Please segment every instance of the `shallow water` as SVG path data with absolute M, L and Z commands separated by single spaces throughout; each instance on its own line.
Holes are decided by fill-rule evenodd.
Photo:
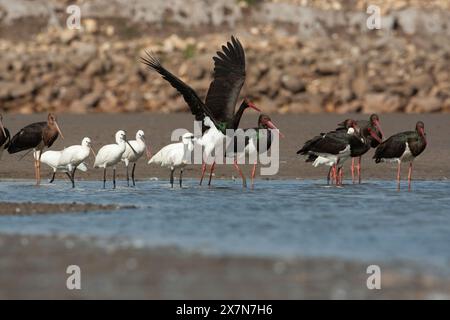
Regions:
M 296 180 L 258 181 L 254 190 L 242 190 L 240 181 L 216 180 L 213 188 L 197 186 L 197 181 L 186 179 L 184 189 L 170 189 L 166 181 L 141 181 L 136 188 L 123 187 L 120 181 L 116 190 L 100 189 L 101 183 L 93 181 L 81 181 L 73 191 L 67 182 L 59 181 L 52 185 L 45 184 L 39 188 L 34 187 L 31 181 L 0 181 L 0 200 L 14 202 L 69 202 L 135 205 L 139 209 L 127 209 L 109 212 L 73 213 L 50 215 L 12 216 L 0 216 L 0 233 L 14 233 L 40 235 L 56 234 L 84 236 L 94 236 L 113 246 L 125 243 L 140 246 L 175 245 L 179 247 L 214 254 L 235 254 L 273 256 L 302 256 L 341 257 L 379 263 L 401 260 L 413 261 L 419 265 L 440 270 L 450 270 L 450 182 L 440 181 L 414 181 L 413 192 L 396 192 L 394 181 L 373 181 L 358 185 L 347 185 L 341 188 L 325 186 L 323 180 Z

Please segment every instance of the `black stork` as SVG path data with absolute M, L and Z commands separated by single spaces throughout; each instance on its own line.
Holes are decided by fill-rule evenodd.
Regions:
M 361 184 L 361 159 L 364 154 L 372 148 L 376 148 L 382 141 L 384 135 L 380 123 L 379 117 L 376 113 L 369 116 L 369 120 L 356 120 L 356 124 L 358 125 L 361 130 L 362 136 L 366 139 L 368 144 L 364 143 L 364 147 L 358 149 L 358 151 L 352 152 L 352 159 L 351 168 L 352 182 L 355 183 L 355 158 L 358 158 L 357 173 L 358 183 Z M 337 130 L 347 130 L 349 127 L 348 123 L 355 120 L 347 119 L 339 124 Z
M 35 168 L 36 184 L 40 185 L 40 161 L 42 150 L 46 147 L 51 147 L 58 137 L 59 133 L 63 139 L 64 137 L 58 125 L 55 114 L 49 113 L 46 122 L 38 122 L 28 125 L 15 134 L 8 145 L 8 152 L 11 154 L 26 150 L 34 149 L 35 155 Z
M 398 162 L 397 179 L 397 190 L 400 190 L 400 178 L 401 162 L 409 162 L 408 183 L 408 190 L 411 191 L 412 164 L 413 160 L 425 150 L 427 143 L 426 135 L 424 129 L 424 124 L 421 120 L 416 123 L 415 131 L 408 131 L 399 133 L 392 136 L 378 146 L 373 157 L 376 163 L 385 162 Z
M 237 128 L 243 112 L 249 107 L 254 109 L 260 112 L 260 110 L 246 99 L 242 103 L 237 113 L 235 109 L 241 89 L 244 83 L 246 75 L 245 66 L 245 53 L 241 43 L 238 39 L 232 36 L 230 41 L 225 45 L 222 46 L 222 51 L 218 51 L 216 56 L 213 57 L 214 63 L 214 71 L 213 80 L 210 85 L 207 93 L 205 102 L 202 101 L 194 90 L 180 79 L 164 68 L 159 60 L 150 53 L 146 51 L 146 57 L 141 57 L 141 61 L 151 69 L 157 72 L 166 80 L 181 94 L 188 105 L 196 121 L 202 121 L 202 125 L 203 136 L 199 142 L 205 147 L 205 153 L 208 157 L 217 144 L 222 144 L 227 133 L 227 129 L 233 129 Z M 207 116 L 213 124 L 213 127 L 204 124 L 204 121 Z M 210 185 L 215 163 L 215 160 L 211 166 L 209 185 Z M 202 168 L 202 177 L 199 184 L 201 184 L 206 168 L 205 163 Z
M 254 160 L 251 176 L 251 187 L 254 188 L 254 179 L 256 171 L 258 156 L 269 151 L 271 147 L 273 139 L 272 132 L 270 129 L 277 130 L 282 138 L 284 136 L 273 123 L 271 118 L 265 114 L 261 114 L 258 119 L 258 123 L 257 127 L 244 129 L 241 131 L 237 131 L 234 137 L 233 149 L 235 157 L 239 157 L 248 155 L 250 159 Z M 246 186 L 246 180 L 236 161 L 234 163 L 236 169 L 240 174 Z M 243 137 L 239 137 L 241 133 Z M 242 145 L 238 144 L 242 142 Z M 241 139 L 241 142 L 238 140 Z
M 323 133 L 305 142 L 305 143 L 301 149 L 296 152 L 298 154 L 307 156 L 306 162 L 313 162 L 313 166 L 316 167 L 323 164 L 330 166 L 330 167 L 327 177 L 327 183 L 329 184 L 331 176 L 335 177 L 335 181 L 336 185 L 342 185 L 342 180 L 343 176 L 342 165 L 347 159 L 351 157 L 352 148 L 359 148 L 364 143 L 360 134 L 360 130 L 355 121 L 351 120 L 348 122 L 349 128 L 348 130 L 337 130 L 326 133 Z
M 1 159 L 4 149 L 7 148 L 8 143 L 10 140 L 10 134 L 8 129 L 4 127 L 3 122 L 3 117 L 0 113 L 0 159 Z

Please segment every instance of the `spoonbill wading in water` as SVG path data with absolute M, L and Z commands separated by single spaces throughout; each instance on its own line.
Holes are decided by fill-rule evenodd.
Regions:
M 194 141 L 196 140 L 193 134 L 188 132 L 182 136 L 182 142 L 170 144 L 164 147 L 158 152 L 149 160 L 148 164 L 154 163 L 159 165 L 170 169 L 170 182 L 172 189 L 174 184 L 174 173 L 175 169 L 180 168 L 180 172 L 179 181 L 180 189 L 182 186 L 182 176 L 184 168 L 191 161 L 191 157 L 194 146 Z
M 146 57 L 142 57 L 141 61 L 151 69 L 156 71 L 176 89 L 181 94 L 188 105 L 196 121 L 202 121 L 202 138 L 197 142 L 204 147 L 202 174 L 200 181 L 201 185 L 206 169 L 205 158 L 209 159 L 216 146 L 223 145 L 225 138 L 226 130 L 231 129 L 235 130 L 238 126 L 243 112 L 249 107 L 261 112 L 254 104 L 245 99 L 236 113 L 235 108 L 242 87 L 244 83 L 246 74 L 245 69 L 245 54 L 242 46 L 239 40 L 232 36 L 231 41 L 222 47 L 222 51 L 217 52 L 217 56 L 213 56 L 214 64 L 214 78 L 210 85 L 206 98 L 205 103 L 201 100 L 195 91 L 180 79 L 164 68 L 158 59 L 147 52 Z M 207 115 L 214 126 L 214 129 L 203 122 Z M 211 179 L 215 165 L 215 159 L 216 155 L 211 166 L 209 184 L 211 184 Z
M 50 177 L 49 183 L 53 183 L 55 178 L 56 172 L 62 172 L 66 174 L 72 183 L 72 187 L 74 185 L 71 173 L 72 171 L 72 167 L 68 165 L 64 166 L 60 164 L 60 160 L 62 151 L 56 151 L 50 150 L 42 153 L 41 157 L 40 162 L 47 165 L 53 169 L 53 173 L 51 179 Z M 81 171 L 86 172 L 87 168 L 86 164 L 83 162 L 76 167 Z
M 113 189 L 117 188 L 116 187 L 116 164 L 120 162 L 123 154 L 126 149 L 126 144 L 128 144 L 133 152 L 136 152 L 132 146 L 128 143 L 125 132 L 124 130 L 118 130 L 115 135 L 116 144 L 111 144 L 103 146 L 98 152 L 95 158 L 94 168 L 104 168 L 103 183 L 103 188 L 107 187 L 106 186 L 106 171 L 107 167 L 113 167 Z
M 398 162 L 397 177 L 397 190 L 400 191 L 400 180 L 401 162 L 409 162 L 408 183 L 408 191 L 411 190 L 412 166 L 413 160 L 424 151 L 427 145 L 426 135 L 424 129 L 424 124 L 421 120 L 416 123 L 415 131 L 407 131 L 396 134 L 390 137 L 378 146 L 373 157 L 376 163 L 385 162 Z
M 33 123 L 23 128 L 13 136 L 7 147 L 10 154 L 32 149 L 34 149 L 36 185 L 40 185 L 40 161 L 42 150 L 46 147 L 50 148 L 57 139 L 59 134 L 64 138 L 62 133 L 58 125 L 55 114 L 48 114 L 47 122 L 41 122 Z
M 61 156 L 59 160 L 59 165 L 64 167 L 68 167 L 71 176 L 72 186 L 74 189 L 75 185 L 75 173 L 79 165 L 85 161 L 88 158 L 91 150 L 95 158 L 95 153 L 92 147 L 92 143 L 90 137 L 86 137 L 82 139 L 81 145 L 74 145 L 67 148 L 61 151 Z
M 150 148 L 147 144 L 145 139 L 144 130 L 139 130 L 136 134 L 136 140 L 129 140 L 127 146 L 126 144 L 126 149 L 122 156 L 122 160 L 125 164 L 126 168 L 127 182 L 128 187 L 129 185 L 129 172 L 128 168 L 130 163 L 133 163 L 132 174 L 131 173 L 132 183 L 135 187 L 135 174 L 134 176 L 135 171 L 136 163 L 142 155 L 146 152 L 148 160 L 151 158 L 151 152 Z M 135 152 L 131 149 L 130 144 L 134 148 Z

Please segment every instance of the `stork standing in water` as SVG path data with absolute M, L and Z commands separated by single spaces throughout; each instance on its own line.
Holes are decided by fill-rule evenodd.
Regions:
M 128 143 L 125 132 L 124 130 L 118 130 L 115 135 L 116 144 L 111 144 L 103 146 L 98 152 L 96 156 L 94 164 L 94 168 L 104 168 L 103 184 L 103 188 L 107 187 L 106 186 L 106 171 L 107 167 L 113 167 L 113 189 L 117 188 L 116 187 L 116 164 L 120 162 L 123 154 L 126 149 L 126 144 L 128 144 L 133 152 L 137 153 L 132 146 Z
M 0 113 L 0 160 L 3 152 L 6 147 L 7 147 L 8 143 L 10 140 L 10 134 L 7 128 L 5 128 L 2 121 L 3 119 L 2 115 Z
M 222 51 L 217 52 L 217 56 L 213 57 L 214 63 L 214 78 L 210 85 L 206 98 L 205 103 L 201 100 L 194 90 L 162 66 L 160 62 L 148 52 L 146 57 L 142 57 L 141 61 L 153 70 L 157 72 L 175 88 L 181 94 L 188 105 L 196 121 L 202 121 L 203 124 L 202 129 L 203 136 L 199 144 L 205 147 L 204 158 L 209 158 L 217 145 L 223 144 L 227 129 L 237 129 L 243 112 L 249 107 L 254 109 L 260 111 L 255 105 L 244 99 L 237 113 L 235 108 L 240 92 L 245 80 L 245 54 L 242 46 L 239 40 L 232 36 L 230 41 L 226 46 L 222 46 Z M 208 116 L 216 130 L 212 130 L 212 126 L 208 126 L 203 123 L 206 116 Z M 210 185 L 215 165 L 215 159 L 211 166 L 209 184 Z M 203 161 L 201 184 L 206 170 L 206 165 Z
M 376 113 L 369 116 L 369 120 L 357 120 L 356 123 L 360 128 L 363 136 L 367 138 L 368 142 L 367 148 L 361 149 L 359 150 L 358 155 L 352 155 L 351 172 L 352 178 L 352 182 L 355 183 L 355 158 L 358 158 L 357 171 L 357 178 L 359 185 L 361 182 L 361 159 L 364 154 L 371 148 L 376 148 L 382 141 L 384 135 L 380 123 L 379 117 Z M 348 123 L 355 121 L 351 119 L 346 119 L 346 120 L 338 124 L 338 130 L 342 129 L 346 131 L 349 127 Z
M 131 173 L 132 183 L 135 187 L 135 174 L 134 176 L 135 171 L 136 163 L 141 156 L 146 152 L 148 159 L 152 158 L 151 157 L 151 152 L 150 148 L 146 143 L 144 132 L 143 130 L 139 130 L 136 134 L 136 140 L 129 140 L 127 146 L 126 144 L 126 149 L 122 156 L 122 160 L 125 164 L 126 168 L 127 180 L 127 184 L 129 187 L 129 172 L 128 168 L 130 163 L 133 163 L 132 174 Z M 135 152 L 131 149 L 130 144 L 134 148 Z
M 58 125 L 55 114 L 48 114 L 47 122 L 41 122 L 33 123 L 21 129 L 11 140 L 8 144 L 8 152 L 11 154 L 26 150 L 33 149 L 35 154 L 35 167 L 36 185 L 40 185 L 40 161 L 42 150 L 46 147 L 50 148 L 56 140 L 60 134 L 63 139 L 64 137 Z
M 233 151 L 227 148 L 227 155 L 232 153 L 239 158 L 243 156 L 249 155 L 249 159 L 255 159 L 252 170 L 251 177 L 251 185 L 253 189 L 258 156 L 269 151 L 272 143 L 272 133 L 270 129 L 277 130 L 282 138 L 284 136 L 273 123 L 269 115 L 261 114 L 258 119 L 258 126 L 254 128 L 248 128 L 241 131 L 237 131 L 234 137 Z M 245 177 L 235 161 L 236 170 L 240 173 L 245 185 L 246 185 L 246 181 Z M 244 147 L 243 151 L 238 141 L 240 134 L 243 134 Z
M 299 154 L 308 156 L 305 162 L 313 162 L 313 166 L 316 167 L 323 164 L 330 166 L 327 178 L 328 185 L 329 184 L 331 176 L 335 177 L 336 185 L 342 185 L 343 176 L 342 167 L 343 163 L 349 158 L 351 157 L 352 147 L 358 146 L 364 143 L 359 134 L 360 130 L 355 121 L 351 121 L 350 128 L 346 131 L 342 130 L 332 131 L 325 134 L 321 134 L 307 141 L 301 149 L 296 153 Z
M 43 152 L 41 156 L 40 162 L 47 165 L 53 169 L 53 173 L 49 183 L 53 183 L 55 176 L 57 172 L 62 172 L 66 174 L 74 186 L 74 184 L 71 173 L 72 171 L 72 167 L 68 165 L 64 166 L 60 164 L 61 154 L 62 156 L 62 151 L 58 151 L 48 150 L 50 151 Z M 87 165 L 83 162 L 76 167 L 76 168 L 86 173 L 87 169 Z
M 178 143 L 171 144 L 164 147 L 149 160 L 148 164 L 154 163 L 170 169 L 170 182 L 172 189 L 174 185 L 174 173 L 175 169 L 180 168 L 180 172 L 179 181 L 180 189 L 182 186 L 182 176 L 184 168 L 190 161 L 192 152 L 194 148 L 194 144 L 195 138 L 193 134 L 188 132 L 182 136 L 182 141 Z
M 398 162 L 397 179 L 397 190 L 400 191 L 400 180 L 401 162 L 409 162 L 408 183 L 408 191 L 411 191 L 412 164 L 415 158 L 425 150 L 427 143 L 426 135 L 424 129 L 424 124 L 421 120 L 416 123 L 415 131 L 408 131 L 396 134 L 386 140 L 377 147 L 374 157 L 376 163 L 383 162 Z

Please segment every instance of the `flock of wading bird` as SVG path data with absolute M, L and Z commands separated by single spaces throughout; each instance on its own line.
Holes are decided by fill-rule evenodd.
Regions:
M 132 185 L 136 185 L 134 175 L 137 160 L 145 153 L 149 159 L 148 163 L 154 163 L 170 169 L 170 184 L 174 186 L 174 169 L 180 169 L 179 182 L 181 188 L 183 168 L 189 163 L 195 142 L 203 148 L 203 159 L 212 159 L 208 185 L 210 185 L 216 161 L 213 155 L 216 146 L 222 145 L 229 134 L 233 131 L 232 142 L 238 141 L 238 132 L 245 135 L 244 145 L 238 148 L 238 143 L 233 143 L 231 148 L 226 147 L 226 154 L 234 156 L 234 166 L 242 178 L 243 187 L 247 186 L 246 179 L 237 163 L 237 157 L 251 155 L 256 156 L 269 151 L 275 133 L 283 137 L 268 115 L 262 114 L 260 109 L 247 99 L 243 100 L 237 111 L 235 107 L 246 76 L 245 65 L 245 52 L 239 40 L 232 36 L 230 41 L 214 56 L 214 74 L 204 103 L 193 89 L 165 68 L 153 54 L 146 52 L 146 56 L 141 58 L 141 62 L 157 73 L 181 94 L 197 121 L 202 121 L 202 137 L 196 137 L 191 133 L 184 133 L 181 142 L 168 145 L 152 156 L 143 131 L 139 130 L 136 135 L 136 140 L 128 141 L 124 130 L 118 130 L 115 136 L 116 143 L 103 146 L 96 155 L 87 136 L 82 140 L 81 145 L 74 145 L 59 151 L 42 151 L 46 147 L 50 148 L 59 135 L 63 136 L 54 114 L 49 114 L 46 122 L 33 123 L 23 128 L 11 138 L 8 129 L 4 127 L 0 116 L 0 157 L 5 148 L 10 154 L 33 149 L 35 164 L 36 185 L 40 185 L 40 162 L 45 163 L 53 169 L 52 183 L 56 172 L 65 172 L 75 188 L 75 170 L 87 171 L 85 162 L 92 151 L 95 157 L 93 168 L 104 168 L 103 183 L 104 189 L 106 182 L 106 168 L 113 167 L 113 187 L 116 188 L 116 165 L 122 161 L 126 167 L 128 187 L 130 183 L 128 165 L 133 162 L 132 175 Z M 342 166 L 347 159 L 352 158 L 351 170 L 353 183 L 361 183 L 361 157 L 371 148 L 376 148 L 374 158 L 376 163 L 387 161 L 398 163 L 397 184 L 400 190 L 400 170 L 402 162 L 409 162 L 408 189 L 411 190 L 412 161 L 425 150 L 427 143 L 423 122 L 418 121 L 414 130 L 396 134 L 383 141 L 384 136 L 378 115 L 374 114 L 367 120 L 358 120 L 348 119 L 339 124 L 337 129 L 314 137 L 306 142 L 297 154 L 306 156 L 306 162 L 312 162 L 314 167 L 325 165 L 330 167 L 326 182 L 340 186 L 343 182 Z M 249 107 L 260 113 L 257 127 L 237 131 L 243 113 Z M 203 161 L 200 184 L 202 184 L 206 169 L 206 161 Z M 254 162 L 251 177 L 251 184 L 253 185 L 257 162 Z M 358 161 L 355 166 L 355 157 Z

